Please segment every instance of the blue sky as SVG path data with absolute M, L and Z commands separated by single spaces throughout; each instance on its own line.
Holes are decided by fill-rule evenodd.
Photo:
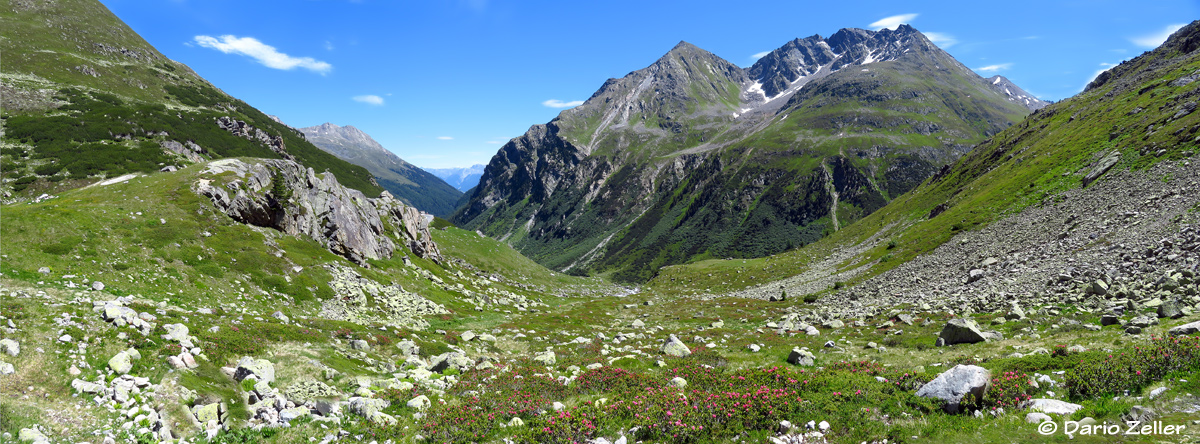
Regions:
M 683 39 L 741 66 L 751 66 L 756 55 L 771 51 L 790 40 L 818 34 L 826 37 L 845 27 L 872 29 L 901 22 L 913 25 L 963 63 L 985 77 L 1000 73 L 1043 100 L 1059 100 L 1078 93 L 1099 71 L 1152 48 L 1163 41 L 1170 29 L 1200 18 L 1200 3 L 1194 0 L 1112 1 L 897 2 L 893 1 L 818 2 L 759 1 L 744 7 L 733 2 L 625 0 L 595 2 L 480 0 L 303 0 L 269 1 L 189 0 L 100 0 L 166 56 L 186 64 L 221 89 L 296 127 L 329 123 L 357 126 L 407 161 L 423 167 L 455 167 L 487 162 L 504 142 L 523 133 L 531 125 L 549 121 L 565 108 L 588 98 L 604 81 L 648 66 Z

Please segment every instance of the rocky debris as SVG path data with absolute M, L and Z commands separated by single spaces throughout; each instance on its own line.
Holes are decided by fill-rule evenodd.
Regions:
M 951 345 L 963 343 L 972 343 L 985 342 L 987 338 L 974 320 L 961 318 L 956 318 L 947 322 L 940 333 L 937 341 L 939 345 Z
M 940 374 L 933 380 L 925 384 L 917 391 L 916 396 L 939 399 L 945 402 L 943 409 L 948 413 L 959 413 L 965 404 L 981 401 L 990 383 L 990 372 L 982 367 L 971 365 L 957 365 L 949 370 Z
M 890 307 L 902 305 L 922 306 L 925 312 L 983 313 L 1007 310 L 1015 300 L 1032 313 L 1033 307 L 1068 306 L 1100 315 L 1112 313 L 1122 317 L 1155 301 L 1182 300 L 1195 311 L 1200 301 L 1194 297 L 1200 286 L 1195 277 L 1200 256 L 1200 227 L 1190 210 L 1200 203 L 1200 170 L 1185 160 L 1161 162 L 1143 171 L 1115 170 L 1105 173 L 1114 179 L 1094 182 L 1089 187 L 1066 190 L 1044 205 L 1035 205 L 975 230 L 964 230 L 937 248 L 852 287 L 840 289 L 820 299 L 811 310 L 823 318 L 858 319 L 880 315 Z M 824 259 L 817 257 L 803 274 L 729 295 L 762 299 L 785 291 L 789 294 L 805 294 L 829 289 L 834 280 L 848 281 L 858 271 L 837 268 L 860 253 L 887 241 L 885 229 L 883 234 L 837 250 Z M 967 285 L 964 278 L 971 266 L 990 256 L 1000 261 L 986 269 L 989 277 Z M 1109 292 L 1102 297 L 1087 291 L 1097 279 L 1109 285 Z
M 4 361 L 0 361 L 0 375 L 7 375 L 15 373 L 15 368 L 13 364 Z
M 93 301 L 93 310 L 101 313 L 103 318 L 117 327 L 122 327 L 129 326 L 135 328 L 143 335 L 149 335 L 156 325 L 147 320 L 147 318 L 154 318 L 150 315 L 143 316 L 136 311 L 125 306 L 132 299 L 127 297 L 122 297 L 114 300 L 106 301 Z
M 1055 399 L 1031 399 L 1021 404 L 1021 408 L 1026 409 L 1032 412 L 1039 412 L 1064 416 L 1069 416 L 1083 407 L 1079 404 L 1075 404 Z
M 1168 332 L 1169 335 L 1176 336 L 1190 335 L 1200 333 L 1200 321 L 1194 322 L 1178 326 L 1171 328 Z
M 675 357 L 684 357 L 691 354 L 690 348 L 673 334 L 672 333 L 662 347 L 662 352 L 667 355 Z
M 787 359 L 787 362 L 794 365 L 811 367 L 811 366 L 815 365 L 815 355 L 803 348 L 795 347 L 790 353 Z
M 331 251 L 361 265 L 366 265 L 366 260 L 390 258 L 397 248 L 387 234 L 403 239 L 417 256 L 438 262 L 442 260 L 440 250 L 433 241 L 427 222 L 416 209 L 396 200 L 386 192 L 376 199 L 367 198 L 360 191 L 345 188 L 329 173 L 316 174 L 312 169 L 289 160 L 265 160 L 249 163 L 236 159 L 223 159 L 210 162 L 203 173 L 211 177 L 200 179 L 194 186 L 195 192 L 210 199 L 218 209 L 239 222 L 276 229 L 290 235 L 307 235 Z M 281 202 L 282 196 L 273 196 L 273 181 L 278 181 L 290 196 Z M 214 177 L 224 173 L 234 173 L 231 181 Z M 385 232 L 385 222 L 397 229 L 391 233 Z
M 325 266 L 333 278 L 328 284 L 337 296 L 323 302 L 320 316 L 329 319 L 342 320 L 363 324 L 378 323 L 395 327 L 419 330 L 428 328 L 429 324 L 423 317 L 429 315 L 450 313 L 445 307 L 406 290 L 398 284 L 384 285 L 364 277 L 352 268 L 335 264 Z

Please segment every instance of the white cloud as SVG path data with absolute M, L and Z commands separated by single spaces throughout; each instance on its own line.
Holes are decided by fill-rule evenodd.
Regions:
M 554 99 L 550 99 L 552 100 L 547 100 L 541 103 L 545 106 L 553 108 L 569 108 L 581 105 L 585 102 L 578 100 L 574 101 L 564 102 L 560 100 Z
M 324 44 L 324 48 L 328 51 L 332 51 L 336 48 L 335 47 L 331 41 L 326 41 Z
M 1167 26 L 1160 31 L 1154 33 L 1128 39 L 1133 43 L 1141 47 L 1153 49 L 1159 46 L 1163 43 L 1176 31 L 1186 25 L 1184 24 L 1172 24 Z
M 957 43 L 957 39 L 951 35 L 945 33 L 935 32 L 923 32 L 924 35 L 934 44 L 943 49 L 947 49 L 953 46 Z
M 384 100 L 382 97 L 375 95 L 360 95 L 352 97 L 352 100 L 359 102 L 377 106 L 381 106 L 384 105 Z
M 997 64 L 980 67 L 975 69 L 976 71 L 987 72 L 995 72 L 1009 69 L 1012 65 L 1012 63 L 1004 63 L 1000 64 Z
M 437 139 L 440 140 L 453 140 L 453 137 L 447 136 L 438 136 Z
M 771 51 L 764 51 L 752 55 L 751 58 L 756 59 L 756 60 L 766 56 L 767 55 L 771 53 Z
M 898 28 L 899 25 L 909 23 L 919 15 L 915 13 L 911 13 L 909 14 L 902 14 L 884 18 L 870 24 L 869 27 L 877 31 L 885 28 L 894 30 Z
M 194 41 L 200 46 L 217 50 L 227 54 L 237 54 L 252 58 L 262 65 L 275 69 L 290 70 L 298 67 L 322 74 L 326 74 L 333 69 L 331 64 L 308 57 L 293 57 L 278 51 L 274 47 L 265 44 L 252 37 L 244 37 L 240 38 L 232 35 L 225 35 L 218 38 L 204 35 L 194 36 Z

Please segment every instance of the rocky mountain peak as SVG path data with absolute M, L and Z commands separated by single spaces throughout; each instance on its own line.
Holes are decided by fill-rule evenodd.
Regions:
M 802 39 L 795 39 L 761 58 L 747 70 L 748 76 L 761 86 L 751 90 L 761 89 L 765 99 L 769 100 L 791 90 L 798 90 L 804 83 L 850 66 L 892 61 L 914 51 L 927 51 L 935 47 L 920 32 L 908 25 L 902 25 L 895 30 L 886 29 L 875 31 L 853 28 L 843 28 L 825 40 L 818 34 Z

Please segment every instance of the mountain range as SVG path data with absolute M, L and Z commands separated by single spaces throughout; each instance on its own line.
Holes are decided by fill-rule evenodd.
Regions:
M 611 273 L 618 279 L 637 282 L 651 278 L 662 266 L 711 257 L 761 257 L 815 241 L 880 208 L 970 150 L 973 145 L 1021 120 L 1030 106 L 962 65 L 909 25 L 893 30 L 843 29 L 826 39 L 818 35 L 791 41 L 744 69 L 683 41 L 650 66 L 604 83 L 587 101 L 504 145 L 486 168 L 479 184 L 452 221 L 502 240 L 548 267 L 574 273 Z
M 469 191 L 477 185 L 484 171 L 485 166 L 481 164 L 478 164 L 467 167 L 447 168 L 425 168 L 425 170 L 443 180 L 460 191 L 465 193 Z
M 366 168 L 376 179 L 380 186 L 387 190 L 396 198 L 429 213 L 439 216 L 444 216 L 452 213 L 462 193 L 453 186 L 433 175 L 403 160 L 385 148 L 367 134 L 350 125 L 340 126 L 328 122 L 321 125 L 299 129 L 313 144 L 330 153 L 353 164 Z

